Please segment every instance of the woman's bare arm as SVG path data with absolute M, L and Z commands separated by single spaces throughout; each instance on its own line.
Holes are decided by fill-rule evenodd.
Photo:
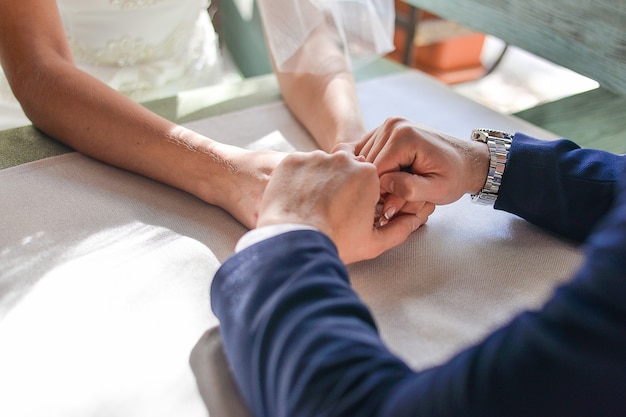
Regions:
M 107 163 L 145 176 L 189 192 L 208 202 L 223 207 L 250 228 L 255 225 L 257 206 L 269 174 L 279 159 L 279 155 L 264 153 L 253 159 L 251 152 L 222 144 L 161 118 L 75 66 L 55 0 L 0 0 L 0 61 L 15 95 L 33 124 L 46 133 L 80 152 Z

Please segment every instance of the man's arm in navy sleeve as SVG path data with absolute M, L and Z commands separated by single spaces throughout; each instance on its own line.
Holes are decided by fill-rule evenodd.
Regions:
M 325 235 L 314 231 L 297 231 L 284 234 L 253 245 L 231 258 L 220 268 L 212 284 L 211 303 L 220 321 L 225 350 L 237 383 L 255 416 L 281 417 L 336 415 L 361 416 L 364 409 L 375 414 L 380 401 L 396 382 L 411 374 L 410 369 L 387 351 L 379 337 L 370 313 L 351 288 L 345 267 L 339 259 L 334 245 Z
M 569 283 L 559 288 L 541 310 L 522 314 L 475 346 L 459 354 L 443 365 L 416 374 L 388 351 L 381 341 L 368 311 L 349 285 L 348 276 L 331 241 L 322 234 L 314 231 L 290 232 L 253 245 L 228 260 L 218 272 L 213 282 L 211 295 L 213 308 L 221 322 L 225 351 L 243 395 L 255 415 L 276 417 L 333 416 L 483 416 L 626 415 L 623 394 L 626 381 L 626 303 L 626 179 L 622 178 L 619 197 L 611 196 L 613 207 L 587 242 L 585 264 Z
M 569 140 L 546 141 L 534 139 L 517 132 L 513 140 L 495 208 L 513 213 L 535 224 L 569 238 L 579 241 L 583 241 L 600 218 L 605 215 L 612 204 L 618 179 L 626 157 L 602 151 L 581 148 Z
M 411 371 L 383 345 L 368 311 L 350 287 L 347 274 L 331 242 L 323 235 L 315 231 L 292 232 L 255 244 L 227 261 L 217 274 L 212 287 L 212 305 L 221 323 L 225 350 L 238 385 L 255 416 L 287 417 L 324 416 L 530 416 L 626 416 L 623 394 L 626 383 L 626 238 L 626 181 L 624 177 L 620 200 L 590 240 L 585 264 L 571 282 L 559 289 L 542 310 L 521 315 L 477 345 L 462 352 L 445 364 L 419 373 Z

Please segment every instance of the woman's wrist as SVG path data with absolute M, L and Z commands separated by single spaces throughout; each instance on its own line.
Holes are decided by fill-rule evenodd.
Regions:
M 218 188 L 224 187 L 231 162 L 228 146 L 219 143 L 189 129 L 179 126 L 171 128 L 165 138 L 156 142 L 157 146 L 153 155 L 154 159 L 150 160 L 150 166 L 159 172 L 158 176 L 161 181 L 187 192 L 211 204 L 220 205 L 220 197 L 222 193 Z
M 208 152 L 202 152 L 197 161 L 195 176 L 196 196 L 209 203 L 218 206 L 227 211 L 241 223 L 249 228 L 255 228 L 261 199 L 273 170 L 286 154 L 274 151 L 254 151 L 210 141 L 210 146 Z
M 247 151 L 232 146 L 219 143 L 205 137 L 204 142 L 189 158 L 191 163 L 188 165 L 189 169 L 187 172 L 194 195 L 211 204 L 224 207 L 230 202 L 232 193 L 234 192 L 234 182 L 237 178 L 238 166 L 237 158 L 238 154 Z

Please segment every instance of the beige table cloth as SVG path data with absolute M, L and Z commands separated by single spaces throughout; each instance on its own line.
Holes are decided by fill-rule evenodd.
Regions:
M 204 331 L 218 324 L 210 309 L 208 294 L 212 277 L 246 229 L 225 212 L 178 190 L 103 164 L 74 152 L 0 171 L 0 416 L 187 416 L 206 416 L 207 410 L 199 394 L 189 362 L 189 354 Z M 388 345 L 417 369 L 442 361 L 464 346 L 475 341 L 520 310 L 539 306 L 557 284 L 568 277 L 581 260 L 577 247 L 540 230 L 513 215 L 473 204 L 465 197 L 456 203 L 438 208 L 427 225 L 412 235 L 405 243 L 374 260 L 349 266 L 353 285 L 372 310 Z M 546 139 L 554 136 L 512 117 L 501 115 L 453 93 L 450 89 L 415 71 L 360 83 L 359 96 L 368 127 L 374 128 L 390 115 L 404 116 L 465 138 L 474 126 L 526 132 Z M 254 149 L 313 150 L 314 142 L 280 102 L 187 124 L 191 127 L 218 140 Z M 218 372 L 208 379 L 209 389 L 227 401 L 232 392 Z M 215 404 L 210 416 L 225 415 L 228 404 Z M 223 367 L 219 361 L 208 366 Z

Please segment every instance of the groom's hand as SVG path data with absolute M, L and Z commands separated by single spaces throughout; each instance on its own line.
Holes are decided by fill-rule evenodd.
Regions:
M 295 223 L 310 225 L 325 233 L 336 245 L 341 259 L 347 263 L 376 257 L 385 251 L 401 243 L 415 230 L 426 221 L 432 210 L 423 212 L 421 217 L 414 215 L 399 215 L 383 227 L 375 227 L 374 215 L 379 198 L 380 185 L 376 167 L 370 163 L 359 161 L 352 155 L 345 152 L 338 152 L 331 154 L 318 151 L 310 153 L 296 153 L 288 155 L 277 167 L 273 173 L 262 200 L 257 227 L 274 224 Z

